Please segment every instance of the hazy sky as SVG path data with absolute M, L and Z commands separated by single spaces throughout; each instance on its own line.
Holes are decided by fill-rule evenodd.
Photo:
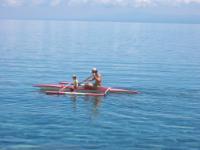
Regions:
M 200 0 L 0 0 L 0 18 L 3 19 L 59 19 L 82 20 L 98 20 L 121 21 L 130 21 L 161 22 L 165 21 L 170 22 L 179 22 L 196 23 L 200 23 Z

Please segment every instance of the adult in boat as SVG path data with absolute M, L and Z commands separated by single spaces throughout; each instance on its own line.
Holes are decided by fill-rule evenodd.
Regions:
M 92 76 L 88 77 L 85 81 L 86 82 L 85 87 L 88 88 L 94 88 L 95 89 L 101 86 L 102 84 L 102 79 L 101 75 L 96 68 L 93 68 L 91 74 L 92 72 Z

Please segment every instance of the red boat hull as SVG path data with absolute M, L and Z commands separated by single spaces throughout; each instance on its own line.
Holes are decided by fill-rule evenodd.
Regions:
M 79 93 L 95 93 L 100 94 L 104 93 L 103 94 L 108 92 L 113 93 L 123 93 L 134 94 L 138 94 L 138 92 L 133 90 L 129 90 L 114 88 L 102 87 L 94 88 L 96 89 L 90 88 L 86 88 L 83 86 L 81 86 L 79 87 L 73 91 L 74 92 L 78 94 Z M 72 92 L 73 87 L 74 86 L 67 86 L 63 84 L 37 84 L 32 86 L 37 87 L 39 87 L 41 91 L 46 91 L 47 94 L 57 94 L 55 93 L 62 94 L 71 94 L 69 93 L 61 93 L 64 92 Z M 61 91 L 63 92 L 60 92 Z

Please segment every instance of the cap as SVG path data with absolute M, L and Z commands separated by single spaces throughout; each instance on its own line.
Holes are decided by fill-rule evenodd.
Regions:
M 74 74 L 72 77 L 72 78 L 76 78 L 77 76 Z
M 92 72 L 97 72 L 97 70 L 98 69 L 94 68 L 93 67 Z

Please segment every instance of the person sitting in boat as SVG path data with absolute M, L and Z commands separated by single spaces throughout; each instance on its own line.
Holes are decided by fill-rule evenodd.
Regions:
M 93 89 L 100 87 L 102 84 L 102 79 L 101 75 L 96 68 L 93 68 L 92 71 L 92 76 L 91 76 L 85 80 L 88 81 L 89 81 L 89 83 L 88 83 L 84 86 L 87 88 L 95 88 Z M 95 81 L 94 82 L 90 82 L 91 81 Z
M 74 75 L 72 76 L 73 82 L 73 90 L 78 88 L 79 84 L 78 80 L 76 75 Z

